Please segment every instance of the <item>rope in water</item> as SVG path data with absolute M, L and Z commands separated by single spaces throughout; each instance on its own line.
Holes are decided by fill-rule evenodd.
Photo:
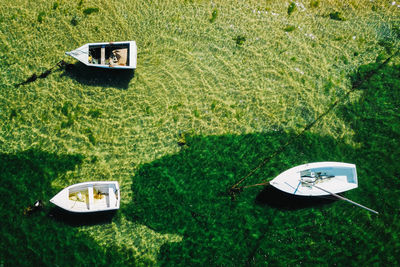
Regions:
M 266 185 L 272 179 L 269 179 L 257 184 L 239 187 L 239 185 L 270 161 L 272 159 L 277 156 L 281 153 L 290 145 L 307 131 L 311 129 L 315 124 L 332 111 L 336 106 L 364 83 L 368 80 L 386 65 L 395 57 L 400 53 L 400 49 L 399 49 L 390 56 L 375 69 L 371 70 L 365 75 L 363 79 L 352 85 L 352 87 L 346 94 L 339 98 L 329 106 L 327 110 L 322 113 L 313 121 L 307 125 L 305 127 L 301 132 L 293 137 L 283 145 L 276 150 L 269 156 L 263 159 L 261 163 L 253 169 L 246 175 L 234 184 L 228 191 L 228 192 L 232 199 L 235 199 L 236 194 L 240 193 L 243 189 L 251 187 L 260 186 Z
M 60 68 L 64 68 L 68 65 L 64 60 L 60 60 L 62 61 L 57 62 L 54 66 L 38 75 L 36 73 L 32 74 L 29 78 L 22 82 L 14 85 L 16 86 L 14 87 L 19 87 L 19 86 L 31 83 L 35 81 L 39 78 L 43 79 L 44 78 L 45 78 L 53 72 L 56 67 Z

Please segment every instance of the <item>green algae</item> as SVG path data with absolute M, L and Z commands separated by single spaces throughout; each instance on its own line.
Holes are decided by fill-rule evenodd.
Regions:
M 222 266 L 373 265 L 399 265 L 399 218 L 397 214 L 399 189 L 399 60 L 396 56 L 385 67 L 380 65 L 398 48 L 397 9 L 384 1 L 364 4 L 314 1 L 300 6 L 288 17 L 288 2 L 277 1 L 259 2 L 215 1 L 211 4 L 201 1 L 110 1 L 101 4 L 88 1 L 57 1 L 57 5 L 43 1 L 4 4 L 0 17 L 0 121 L 0 176 L 4 185 L 1 189 L 1 231 L 0 266 L 69 266 L 73 265 L 116 266 Z M 344 193 L 346 197 L 380 211 L 379 217 L 344 202 L 323 199 L 309 200 L 295 199 L 267 187 L 244 189 L 233 201 L 227 190 L 239 179 L 293 138 L 293 142 L 245 181 L 247 185 L 262 182 L 293 166 L 307 162 L 331 160 L 356 163 L 360 188 Z M 121 209 L 110 218 L 64 216 L 54 211 L 48 200 L 61 189 L 71 184 L 90 180 L 118 180 L 121 186 Z M 65 66 L 28 83 L 21 83 L 59 62 L 64 53 L 90 41 L 111 41 L 135 39 L 138 44 L 138 69 L 134 72 L 120 72 L 90 69 L 70 58 Z M 300 137 L 295 136 L 333 103 L 354 89 L 352 93 Z M 45 200 L 45 209 L 25 217 L 22 212 L 37 199 Z M 337 21 L 327 16 L 334 10 L 346 15 L 346 21 Z M 85 17 L 82 12 L 89 6 L 99 6 L 99 11 Z M 296 30 L 286 33 L 282 25 L 296 25 Z

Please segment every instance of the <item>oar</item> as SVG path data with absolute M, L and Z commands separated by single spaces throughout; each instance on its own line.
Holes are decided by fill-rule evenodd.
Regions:
M 380 214 L 378 212 L 367 207 L 355 202 L 351 200 L 334 193 L 324 189 L 318 186 L 314 185 L 311 185 L 318 189 L 328 193 L 342 200 L 344 200 L 352 204 L 367 210 L 376 214 Z

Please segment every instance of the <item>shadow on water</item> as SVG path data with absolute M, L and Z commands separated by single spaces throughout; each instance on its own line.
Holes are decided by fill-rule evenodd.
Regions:
M 70 216 L 54 207 L 47 201 L 62 189 L 52 187 L 52 181 L 61 179 L 69 171 L 73 171 L 84 162 L 85 158 L 82 154 L 65 154 L 51 153 L 37 149 L 30 150 L 12 153 L 0 153 L 0 180 L 3 184 L 0 188 L 0 223 L 1 227 L 0 234 L 0 239 L 2 243 L 0 247 L 1 265 L 8 266 L 38 266 L 71 265 L 71 262 L 86 266 L 121 266 L 134 265 L 135 259 L 116 246 L 109 245 L 106 249 L 91 237 L 81 231 L 78 226 L 108 223 L 114 214 L 95 214 L 87 216 Z M 28 206 L 33 204 L 38 199 L 42 199 L 44 203 L 44 208 L 29 215 L 24 216 L 24 209 Z
M 18 196 L 12 203 L 21 207 L 15 209 L 22 215 L 25 208 L 33 203 L 37 200 L 42 200 L 44 204 L 42 208 L 31 212 L 26 213 L 26 216 L 48 212 L 49 217 L 72 226 L 102 224 L 110 222 L 116 212 L 112 212 L 81 214 L 76 214 L 65 211 L 51 204 L 47 201 L 56 194 L 58 189 L 52 189 L 51 182 L 59 176 L 66 172 L 74 169 L 82 163 L 85 158 L 81 155 L 77 154 L 73 155 L 60 155 L 46 152 L 35 149 L 25 151 L 14 154 L 0 154 L 0 168 L 2 180 L 10 190 L 10 200 L 14 197 Z M 2 198 L 8 199 L 3 193 Z
M 122 89 L 126 89 L 129 87 L 129 83 L 134 76 L 134 70 L 108 69 L 87 66 L 80 62 L 73 64 L 67 64 L 65 67 L 65 71 L 60 75 L 69 77 L 75 80 L 80 83 L 91 86 L 97 86 L 112 87 Z
M 366 206 L 371 205 L 375 209 L 383 213 L 385 209 L 390 210 L 398 209 L 398 204 L 388 205 L 388 200 L 393 198 L 394 194 L 400 195 L 400 160 L 400 83 L 400 64 L 390 64 L 380 67 L 382 62 L 378 62 L 360 66 L 357 72 L 351 77 L 352 81 L 362 93 L 362 97 L 356 102 L 351 105 L 343 105 L 338 111 L 339 115 L 350 125 L 355 133 L 354 140 L 362 145 L 358 151 L 355 163 L 363 167 L 358 169 L 359 183 L 359 187 L 363 188 L 365 195 L 365 199 L 370 199 L 372 204 L 364 203 Z M 373 76 L 365 81 L 365 76 L 372 72 Z M 387 221 L 388 225 L 393 223 Z M 400 241 L 398 244 L 400 248 Z
M 40 79 L 44 79 L 48 77 L 49 75 L 55 71 L 58 71 L 65 68 L 68 64 L 62 60 L 60 61 L 52 67 L 44 71 L 40 74 L 39 75 L 35 73 L 34 73 L 24 81 L 16 84 L 14 86 L 17 88 L 21 86 L 35 82 L 38 78 Z
M 28 150 L 11 154 L 0 153 L 0 173 L 4 187 L 8 189 L 6 195 L 10 193 L 9 197 L 16 198 L 13 204 L 17 206 L 24 204 L 32 203 L 37 199 L 48 200 L 50 196 L 54 193 L 51 184 L 54 179 L 68 171 L 72 170 L 83 162 L 85 156 L 78 154 L 74 154 L 68 155 L 51 153 L 35 149 Z M 2 193 L 0 197 L 6 197 Z
M 54 72 L 59 71 L 63 71 L 61 76 L 66 76 L 76 80 L 80 83 L 91 86 L 96 86 L 113 87 L 121 89 L 126 89 L 129 87 L 129 83 L 134 76 L 134 70 L 107 69 L 94 67 L 89 67 L 79 62 L 72 64 L 66 62 L 62 60 L 55 65 L 39 74 L 34 73 L 24 81 L 16 84 L 15 85 L 16 88 L 28 84 L 35 82 L 38 79 L 44 79 Z
M 54 207 L 49 210 L 48 216 L 60 222 L 74 227 L 81 226 L 88 226 L 106 224 L 111 223 L 112 219 L 116 213 L 116 211 L 111 211 L 91 213 L 75 213 L 69 212 L 57 207 Z
M 240 135 L 206 136 L 186 137 L 186 146 L 176 155 L 169 155 L 142 166 L 133 178 L 132 189 L 134 198 L 131 204 L 122 208 L 122 212 L 131 220 L 142 223 L 158 232 L 179 234 L 184 237 L 182 242 L 165 244 L 161 249 L 160 260 L 171 265 L 182 264 L 192 265 L 196 263 L 203 265 L 228 265 L 234 262 L 239 266 L 246 264 L 244 254 L 248 253 L 248 248 L 253 247 L 259 236 L 259 232 L 274 221 L 281 221 L 272 225 L 290 228 L 309 223 L 306 215 L 299 218 L 296 212 L 312 213 L 315 207 L 323 207 L 328 210 L 334 207 L 329 200 L 321 199 L 288 204 L 292 199 L 269 188 L 257 187 L 247 189 L 241 192 L 236 201 L 232 201 L 227 191 L 232 185 L 260 163 L 262 159 L 271 154 L 296 134 L 280 132 Z M 273 158 L 262 168 L 257 171 L 245 183 L 252 184 L 272 178 L 288 168 L 308 162 L 323 161 L 339 161 L 350 162 L 354 155 L 354 149 L 329 137 L 308 133 L 296 140 L 280 154 Z M 266 234 L 272 234 L 273 226 Z M 291 224 L 296 220 L 296 225 Z
M 270 185 L 268 185 L 257 195 L 256 199 L 256 203 L 260 205 L 265 205 L 282 210 L 294 210 L 303 209 L 321 206 L 333 203 L 336 199 L 332 197 L 327 196 L 321 197 L 313 197 L 297 196 L 283 192 Z
M 290 196 L 271 187 L 249 188 L 240 193 L 236 201 L 232 201 L 225 191 L 296 134 L 282 132 L 272 132 L 242 135 L 206 136 L 195 136 L 186 139 L 186 146 L 178 154 L 166 156 L 141 166 L 133 178 L 132 189 L 134 197 L 131 204 L 122 208 L 126 217 L 146 225 L 158 232 L 176 233 L 184 237 L 180 243 L 166 243 L 160 250 L 159 261 L 167 265 L 203 265 L 222 266 L 235 264 L 241 266 L 248 264 L 258 265 L 267 262 L 272 265 L 281 265 L 295 259 L 306 264 L 336 262 L 344 264 L 350 259 L 342 256 L 343 250 L 336 248 L 345 246 L 344 250 L 351 251 L 354 243 L 360 241 L 360 234 L 364 239 L 359 243 L 361 251 L 368 251 L 359 255 L 365 262 L 374 263 L 369 251 L 378 252 L 379 242 L 386 243 L 380 234 L 384 229 L 369 231 L 364 228 L 370 224 L 368 213 L 352 205 L 331 199 L 298 198 Z M 294 166 L 309 162 L 326 161 L 350 162 L 358 165 L 359 188 L 343 195 L 377 209 L 384 214 L 396 209 L 399 180 L 393 178 L 398 176 L 400 149 L 399 107 L 400 99 L 399 66 L 388 66 L 379 70 L 379 75 L 373 75 L 368 83 L 354 83 L 357 89 L 365 90 L 360 101 L 342 106 L 336 110 L 355 131 L 354 139 L 362 146 L 350 146 L 330 137 L 306 132 L 254 174 L 246 183 L 252 184 L 271 179 L 281 172 Z M 393 241 L 390 247 L 385 246 L 385 257 L 389 259 L 400 245 Z M 390 225 L 391 216 L 376 217 L 376 225 Z M 303 254 L 314 244 L 318 244 L 318 250 L 312 254 Z M 362 75 L 363 70 L 376 67 L 372 64 L 360 68 L 358 75 Z M 352 227 L 355 222 L 362 226 L 359 231 Z M 364 231 L 370 232 L 368 236 L 363 235 Z
M 206 136 L 186 137 L 186 144 L 179 153 L 165 156 L 152 162 L 141 165 L 132 179 L 132 203 L 120 207 L 119 211 L 128 219 L 145 225 L 160 233 L 174 233 L 183 237 L 181 242 L 167 243 L 161 247 L 159 257 L 160 265 L 187 266 L 243 266 L 247 264 L 280 266 L 294 265 L 300 262 L 305 265 L 358 265 L 362 262 L 368 265 L 398 265 L 393 255 L 398 255 L 399 240 L 391 237 L 399 228 L 399 222 L 393 219 L 393 212 L 398 210 L 399 181 L 400 157 L 400 114 L 398 110 L 400 103 L 400 66 L 387 66 L 380 75 L 374 75 L 369 84 L 363 84 L 363 98 L 338 109 L 338 115 L 344 118 L 353 129 L 359 146 L 350 146 L 332 138 L 308 132 L 297 139 L 280 154 L 273 158 L 246 182 L 250 184 L 270 179 L 288 168 L 308 162 L 325 161 L 337 161 L 357 163 L 360 188 L 345 193 L 363 204 L 379 210 L 383 214 L 372 218 L 356 207 L 336 201 L 330 203 L 325 200 L 299 205 L 280 205 L 290 200 L 270 188 L 247 188 L 233 202 L 226 190 L 292 137 L 296 133 L 275 132 L 240 135 Z M 0 154 L 0 174 L 3 184 L 0 188 L 0 200 L 6 204 L 0 208 L 1 237 L 3 244 L 0 255 L 4 256 L 6 265 L 26 265 L 27 259 L 30 264 L 40 265 L 45 254 L 48 265 L 54 262 L 76 262 L 97 265 L 98 260 L 119 259 L 120 250 L 106 252 L 95 242 L 64 222 L 49 224 L 49 216 L 37 216 L 27 219 L 21 216 L 22 208 L 37 199 L 48 199 L 56 193 L 51 188 L 51 180 L 81 164 L 83 159 L 82 155 L 58 155 L 36 150 L 31 150 L 14 154 Z M 357 244 L 357 257 L 353 257 L 354 244 Z M 21 246 L 21 240 L 29 246 Z
M 0 200 L 2 204 L 0 210 L 0 223 L 1 227 L 0 236 L 2 243 L 0 250 L 2 257 L 2 264 L 13 266 L 24 266 L 28 263 L 37 266 L 43 265 L 43 255 L 48 255 L 47 264 L 54 263 L 60 249 L 65 250 L 70 244 L 77 243 L 80 247 L 84 241 L 74 240 L 76 231 L 66 231 L 56 223 L 46 216 L 46 211 L 49 206 L 48 201 L 59 189 L 52 188 L 52 181 L 81 165 L 84 159 L 84 155 L 76 154 L 63 154 L 51 153 L 37 149 L 29 149 L 29 150 L 12 153 L 0 153 L 0 176 L 2 183 L 0 190 Z M 24 215 L 25 209 L 37 200 L 43 200 L 44 208 L 28 215 Z M 75 260 L 85 254 L 80 252 L 76 255 L 66 252 L 57 259 L 68 263 L 70 257 Z M 57 233 L 62 232 L 63 237 L 59 239 Z

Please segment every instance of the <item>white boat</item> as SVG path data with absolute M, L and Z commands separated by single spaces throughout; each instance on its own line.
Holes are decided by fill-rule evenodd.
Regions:
M 65 53 L 68 55 L 73 57 L 88 66 L 98 67 L 102 68 L 125 69 L 135 69 L 137 62 L 137 47 L 135 41 L 124 41 L 120 42 L 89 43 L 84 45 L 72 51 Z
M 62 190 L 51 199 L 50 202 L 63 209 L 71 212 L 80 213 L 84 213 L 115 210 L 119 209 L 120 203 L 120 193 L 118 181 L 95 181 L 93 182 L 87 182 L 75 184 L 67 187 Z
M 317 162 L 297 166 L 285 171 L 270 181 L 271 185 L 280 190 L 290 194 L 302 196 L 319 196 L 330 195 L 350 190 L 358 187 L 358 182 L 357 177 L 356 166 L 353 164 L 337 162 Z

